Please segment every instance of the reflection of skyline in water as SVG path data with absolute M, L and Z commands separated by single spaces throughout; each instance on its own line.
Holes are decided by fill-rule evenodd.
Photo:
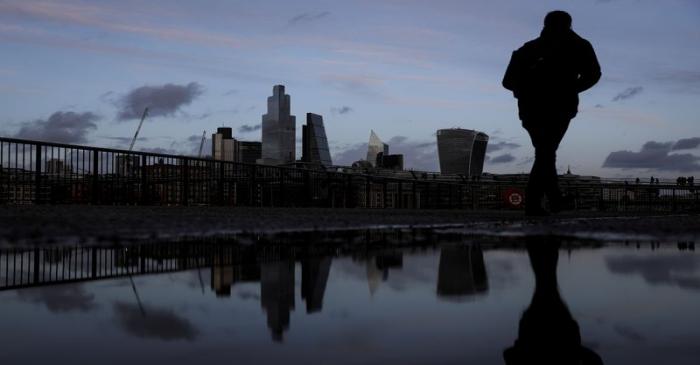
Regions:
M 477 245 L 455 245 L 443 247 L 440 252 L 440 258 L 437 288 L 437 293 L 439 297 L 454 299 L 463 298 L 478 294 L 482 294 L 488 291 L 488 281 L 483 254 L 481 247 Z
M 526 256 L 525 246 L 515 244 L 506 249 L 487 243 L 446 243 L 420 250 L 382 245 L 357 249 L 331 247 L 267 246 L 249 246 L 227 245 L 223 251 L 210 246 L 182 245 L 180 250 L 152 245 L 130 247 L 128 251 L 118 248 L 100 248 L 93 252 L 86 248 L 50 251 L 36 259 L 34 250 L 19 252 L 15 262 L 26 287 L 40 287 L 15 291 L 18 305 L 46 308 L 47 313 L 57 318 L 69 315 L 87 319 L 107 311 L 118 325 L 114 328 L 133 338 L 197 346 L 211 340 L 213 325 L 234 329 L 245 325 L 265 332 L 268 343 L 282 341 L 299 346 L 300 340 L 309 336 L 330 341 L 354 326 L 352 339 L 343 340 L 371 346 L 361 352 L 369 354 L 387 346 L 393 336 L 404 337 L 390 328 L 409 334 L 425 330 L 428 343 L 440 347 L 430 337 L 450 344 L 451 338 L 443 338 L 439 328 L 445 328 L 445 335 L 473 331 L 500 331 L 503 335 L 489 348 L 495 354 L 514 344 L 513 331 L 503 331 L 519 324 L 512 316 L 519 316 L 528 298 L 514 301 L 507 293 L 528 293 L 532 273 L 512 258 Z M 563 259 L 560 265 L 575 265 L 586 272 L 580 258 L 597 257 L 596 265 L 590 269 L 596 283 L 608 285 L 601 277 L 618 280 L 642 279 L 650 285 L 680 289 L 692 295 L 680 281 L 692 282 L 700 277 L 700 257 L 689 250 L 682 251 L 663 246 L 654 250 L 639 250 L 613 245 L 599 251 L 586 248 L 587 243 L 564 242 L 560 252 L 571 249 L 571 258 Z M 606 343 L 612 335 L 624 342 L 651 343 L 656 338 L 641 326 L 604 314 L 600 323 L 590 323 L 597 314 L 579 315 L 586 307 L 574 312 L 581 332 L 609 329 L 595 349 L 607 361 L 611 350 Z M 2 250 L 0 254 L 0 286 L 11 281 L 12 265 L 12 251 Z M 488 279 L 494 271 L 507 269 L 520 280 L 506 283 Z M 563 286 L 567 303 L 587 302 L 575 289 L 582 285 Z M 129 273 L 133 278 L 145 309 L 145 315 L 139 310 L 128 283 Z M 183 271 L 188 274 L 175 275 L 189 282 L 163 281 L 171 275 L 140 276 L 145 274 Z M 182 296 L 183 302 L 194 293 L 200 295 L 199 304 L 177 304 Z M 507 308 L 503 319 L 493 317 L 495 308 Z M 199 291 L 202 278 L 209 284 L 203 297 Z M 121 293 L 106 303 L 105 293 Z M 241 333 L 228 341 L 233 344 L 242 341 Z M 37 282 L 33 267 L 38 261 L 40 266 Z M 699 338 L 686 330 L 688 341 Z M 474 343 L 481 341 L 478 335 L 467 340 Z M 79 284 L 51 285 L 76 280 Z M 451 328 L 466 320 L 469 326 Z M 305 310 L 293 310 L 300 302 Z M 244 294 L 256 300 L 242 300 Z M 192 311 L 200 306 L 202 315 Z M 607 289 L 607 295 L 620 295 Z M 372 317 L 374 310 L 383 316 Z M 413 342 L 417 349 L 424 345 Z

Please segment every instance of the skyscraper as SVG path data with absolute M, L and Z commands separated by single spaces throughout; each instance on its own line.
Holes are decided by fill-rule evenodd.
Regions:
M 261 158 L 261 142 L 249 141 L 239 141 L 232 137 L 232 129 L 229 127 L 220 127 L 215 134 L 212 135 L 212 159 L 219 160 L 255 164 L 257 160 Z
M 261 142 L 253 141 L 237 141 L 237 162 L 249 164 L 255 164 L 257 160 L 261 158 L 262 150 L 262 146 Z
M 232 128 L 228 127 L 218 127 L 216 133 L 212 135 L 212 157 L 214 160 L 231 161 L 236 161 L 236 141 L 232 135 Z
M 301 160 L 304 162 L 318 164 L 325 166 L 331 166 L 332 164 L 322 116 L 314 113 L 307 113 L 307 124 L 302 126 L 302 156 Z
M 260 162 L 264 164 L 276 164 L 293 163 L 296 158 L 295 143 L 296 129 L 295 116 L 290 114 L 290 109 L 291 103 L 289 95 L 285 94 L 285 87 L 282 85 L 276 85 L 273 89 L 273 95 L 268 98 L 267 112 L 262 118 L 262 157 Z
M 381 151 L 385 156 L 389 154 L 389 146 L 381 140 L 372 129 L 371 132 L 368 144 L 368 149 L 367 156 L 366 160 L 376 167 L 377 156 Z
M 486 153 L 489 137 L 484 133 L 479 132 L 476 135 L 472 149 L 472 153 L 471 157 L 469 170 L 470 172 L 470 176 L 479 176 L 482 174 Z
M 483 171 L 483 167 L 486 149 L 489 137 L 485 133 L 469 130 L 456 128 L 454 129 L 442 129 L 437 131 L 438 157 L 439 155 L 440 170 L 442 174 L 458 174 L 466 176 L 480 176 Z

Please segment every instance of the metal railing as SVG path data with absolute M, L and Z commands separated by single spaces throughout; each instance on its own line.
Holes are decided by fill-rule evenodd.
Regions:
M 525 181 L 506 182 L 498 181 L 443 181 L 435 179 L 407 179 L 371 175 L 249 164 L 181 156 L 6 138 L 0 138 L 0 204 L 90 204 L 113 205 L 206 205 L 284 207 L 399 208 L 428 209 L 517 209 L 522 207 Z M 575 209 L 600 210 L 669 211 L 698 210 L 700 191 L 692 186 L 637 184 L 602 181 L 598 183 L 563 182 L 561 187 Z

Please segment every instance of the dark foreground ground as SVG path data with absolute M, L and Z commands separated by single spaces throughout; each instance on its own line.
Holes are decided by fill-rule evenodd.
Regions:
M 700 214 L 644 215 L 625 213 L 573 212 L 545 218 L 527 218 L 519 211 L 402 210 L 327 209 L 307 208 L 163 207 L 104 206 L 0 206 L 0 244 L 73 243 L 101 243 L 122 242 L 144 239 L 167 239 L 180 237 L 238 233 L 269 233 L 285 231 L 432 226 L 452 226 L 476 233 L 488 235 L 548 234 L 617 240 L 634 239 L 668 241 L 693 241 L 700 236 Z

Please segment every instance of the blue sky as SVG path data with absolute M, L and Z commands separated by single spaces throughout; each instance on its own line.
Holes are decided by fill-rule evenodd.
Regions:
M 512 50 L 539 34 L 544 14 L 558 8 L 572 13 L 574 30 L 593 43 L 604 71 L 600 84 L 581 95 L 580 110 L 561 146 L 558 165 L 563 170 L 569 164 L 575 173 L 612 177 L 697 175 L 700 170 L 700 136 L 698 100 L 700 89 L 700 3 L 696 0 L 578 0 L 574 1 L 450 0 L 263 1 L 0 1 L 0 135 L 41 138 L 112 147 L 127 147 L 138 121 L 128 107 L 138 108 L 138 96 L 158 94 L 165 106 L 145 123 L 137 148 L 185 153 L 195 152 L 203 129 L 209 134 L 218 126 L 233 126 L 239 139 L 260 140 L 259 123 L 274 84 L 286 84 L 299 131 L 306 112 L 322 113 L 336 163 L 362 159 L 370 128 L 391 144 L 392 152 L 405 153 L 408 168 L 437 170 L 434 132 L 440 128 L 458 127 L 481 130 L 491 135 L 491 148 L 485 170 L 498 173 L 525 172 L 530 168 L 532 149 L 517 117 L 515 99 L 499 85 Z M 62 133 L 54 134 L 48 128 L 63 128 Z

